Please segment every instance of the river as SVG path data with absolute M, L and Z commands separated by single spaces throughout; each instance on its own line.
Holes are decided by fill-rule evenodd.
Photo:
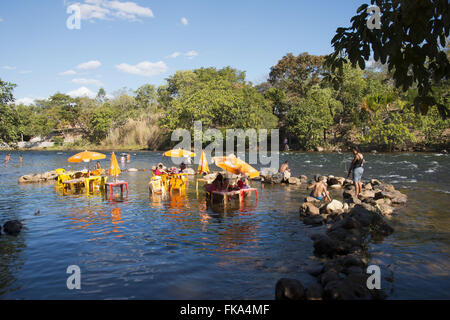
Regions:
M 147 185 L 151 172 L 123 172 L 120 178 L 129 182 L 130 190 L 129 197 L 123 201 L 108 201 L 98 194 L 63 195 L 55 191 L 53 184 L 38 184 L 18 185 L 17 180 L 20 175 L 53 170 L 59 167 L 81 169 L 84 164 L 69 164 L 67 160 L 74 152 L 40 151 L 22 152 L 24 159 L 23 167 L 18 164 L 18 152 L 11 152 L 11 160 L 6 167 L 3 162 L 6 152 L 0 153 L 0 223 L 13 219 L 23 220 L 24 228 L 18 237 L 0 235 L 0 299 L 273 299 L 276 280 L 283 277 L 300 279 L 304 284 L 316 280 L 304 270 L 318 259 L 313 254 L 312 234 L 323 231 L 323 227 L 306 226 L 299 219 L 299 207 L 306 193 L 297 186 L 253 184 L 259 189 L 259 200 L 247 199 L 244 207 L 234 206 L 225 212 L 220 206 L 210 207 L 205 200 L 204 192 L 195 190 L 195 177 L 191 181 L 185 197 L 175 194 L 167 199 L 149 196 Z M 370 244 L 371 264 L 380 265 L 382 273 L 382 286 L 390 299 L 450 299 L 450 163 L 448 155 L 428 153 L 400 153 L 396 154 L 367 154 L 364 179 L 381 178 L 409 196 L 407 205 L 399 209 L 391 222 L 396 231 L 382 242 Z M 280 161 L 288 160 L 294 175 L 332 174 L 342 176 L 351 159 L 351 154 L 301 153 L 281 153 Z M 132 152 L 128 167 L 148 169 L 163 160 L 160 152 Z M 79 265 L 81 272 L 81 290 L 68 290 L 66 284 L 69 265 Z M 110 152 L 105 152 L 109 158 L 101 161 L 103 168 L 108 166 Z M 331 194 L 341 200 L 339 193 Z

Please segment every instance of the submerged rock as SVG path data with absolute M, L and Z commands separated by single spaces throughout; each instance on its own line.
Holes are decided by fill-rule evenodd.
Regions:
M 18 182 L 19 183 L 37 183 L 49 181 L 54 180 L 56 180 L 58 176 L 54 171 L 49 171 L 51 172 L 46 172 L 41 174 L 37 173 L 38 174 L 30 174 L 19 177 Z
M 17 236 L 20 233 L 23 226 L 21 222 L 17 220 L 12 220 L 4 223 L 3 228 L 5 233 L 9 235 Z

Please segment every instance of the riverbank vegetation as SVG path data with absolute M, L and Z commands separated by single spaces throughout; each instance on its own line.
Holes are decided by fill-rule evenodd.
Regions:
M 288 54 L 272 67 L 267 82 L 255 85 L 245 80 L 245 72 L 228 67 L 222 69 L 204 68 L 177 72 L 168 78 L 165 84 L 157 88 L 149 84 L 143 85 L 135 91 L 123 90 L 108 98 L 104 90 L 100 88 L 96 98 L 74 98 L 58 92 L 47 99 L 37 100 L 32 105 L 13 104 L 13 84 L 2 81 L 1 125 L 0 140 L 9 144 L 39 136 L 51 138 L 57 148 L 79 148 L 90 147 L 111 148 L 123 147 L 157 150 L 170 147 L 170 133 L 177 128 L 193 129 L 193 121 L 202 120 L 203 130 L 210 128 L 240 128 L 245 129 L 280 128 L 280 139 L 288 138 L 291 149 L 311 150 L 320 147 L 327 149 L 339 149 L 354 143 L 384 151 L 411 149 L 419 150 L 448 148 L 450 120 L 442 117 L 437 106 L 431 106 L 426 114 L 416 112 L 414 101 L 418 94 L 417 88 L 412 88 L 405 92 L 395 87 L 386 66 L 375 63 L 364 70 L 346 63 L 341 71 L 332 72 L 324 66 L 325 57 L 303 53 L 298 55 Z M 449 81 L 445 80 L 433 87 L 433 97 L 448 107 Z

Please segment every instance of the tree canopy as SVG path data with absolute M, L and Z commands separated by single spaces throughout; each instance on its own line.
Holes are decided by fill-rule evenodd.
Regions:
M 374 60 L 387 65 L 397 86 L 405 91 L 411 87 L 417 86 L 418 94 L 414 101 L 416 110 L 426 114 L 430 106 L 437 105 L 439 111 L 444 118 L 450 114 L 449 106 L 436 100 L 432 94 L 433 86 L 450 76 L 450 63 L 445 51 L 450 28 L 449 0 L 422 0 L 418 1 L 402 0 L 371 0 L 371 4 L 380 7 L 381 19 L 380 29 L 370 29 L 366 26 L 370 15 L 367 11 L 368 5 L 364 4 L 359 7 L 355 16 L 351 18 L 352 26 L 347 28 L 339 27 L 331 42 L 335 51 L 327 57 L 327 64 L 332 68 L 342 68 L 348 58 L 354 68 L 357 64 L 361 69 L 365 69 L 365 64 L 372 56 Z

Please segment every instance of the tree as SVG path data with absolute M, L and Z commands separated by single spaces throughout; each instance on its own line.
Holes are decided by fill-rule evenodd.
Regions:
M 150 110 L 151 106 L 155 104 L 156 102 L 156 91 L 154 86 L 150 84 L 146 84 L 139 87 L 136 91 L 136 101 L 139 107 L 143 110 L 148 112 Z
M 340 102 L 333 98 L 332 92 L 329 88 L 324 89 L 314 85 L 308 93 L 306 97 L 302 98 L 295 96 L 289 97 L 288 102 L 290 105 L 290 110 L 287 117 L 287 131 L 297 137 L 302 147 L 306 149 L 311 149 L 321 144 L 323 131 L 333 123 L 333 115 L 340 107 Z
M 19 136 L 18 127 L 18 118 L 16 110 L 9 104 L 14 101 L 13 91 L 16 86 L 15 84 L 6 82 L 0 79 L 0 140 L 7 143 L 17 141 Z
M 158 100 L 164 113 L 160 123 L 165 127 L 171 129 L 181 128 L 192 129 L 194 121 L 202 121 L 204 128 L 272 128 L 276 126 L 277 120 L 271 111 L 269 103 L 257 89 L 245 81 L 245 73 L 231 68 L 227 67 L 222 69 L 210 68 L 203 68 L 190 71 L 179 71 L 167 79 L 167 85 L 158 88 Z
M 310 55 L 307 53 L 300 53 L 297 57 L 290 53 L 279 60 L 277 64 L 271 68 L 268 81 L 273 86 L 284 90 L 289 93 L 295 94 L 300 96 L 304 96 L 310 87 L 320 82 L 320 76 L 322 72 L 322 68 L 324 56 L 318 56 Z
M 100 88 L 97 94 L 96 99 L 98 101 L 102 103 L 105 101 L 106 94 L 106 90 L 105 92 L 104 88 Z
M 108 132 L 111 126 L 112 121 L 113 117 L 113 112 L 107 107 L 103 106 L 96 109 L 93 113 L 90 119 L 89 126 L 89 139 L 93 142 L 97 143 L 106 138 Z
M 18 85 L 11 83 L 3 81 L 0 77 L 0 104 L 7 104 L 14 101 L 13 90 Z
M 419 93 L 414 102 L 416 110 L 426 114 L 430 106 L 437 105 L 442 117 L 447 117 L 450 113 L 448 106 L 440 103 L 432 96 L 432 85 L 448 78 L 450 73 L 450 65 L 448 57 L 444 51 L 450 27 L 450 13 L 448 0 L 422 0 L 418 1 L 404 0 L 371 0 L 371 4 L 379 6 L 381 14 L 381 29 L 368 29 L 367 22 L 369 17 L 367 11 L 368 5 L 364 4 L 359 7 L 355 16 L 351 20 L 353 26 L 345 28 L 338 28 L 335 36 L 331 41 L 335 52 L 327 57 L 327 64 L 333 68 L 342 68 L 347 58 L 355 67 L 357 63 L 361 69 L 365 69 L 365 61 L 369 60 L 372 52 L 375 61 L 379 61 L 383 64 L 387 63 L 389 71 L 391 71 L 397 87 L 401 87 L 405 91 L 416 84 Z

